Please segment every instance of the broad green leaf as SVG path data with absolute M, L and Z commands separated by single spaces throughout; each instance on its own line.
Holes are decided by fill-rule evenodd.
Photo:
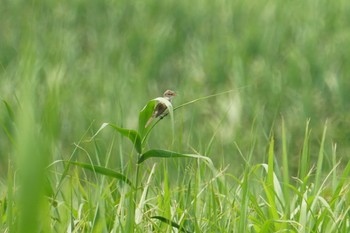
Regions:
M 147 131 L 148 130 L 145 126 L 150 117 L 151 117 L 155 107 L 157 103 L 156 99 L 149 101 L 140 112 L 139 115 L 139 133 L 141 136 L 143 138 Z
M 138 161 L 139 164 L 150 158 L 192 158 L 203 159 L 211 165 L 212 165 L 212 160 L 211 162 L 210 158 L 201 155 L 193 154 L 187 154 L 179 153 L 171 151 L 165 150 L 150 150 L 142 154 Z
M 103 167 L 90 164 L 77 162 L 69 161 L 68 161 L 69 163 L 92 171 L 112 178 L 115 178 L 122 181 L 126 183 L 132 187 L 134 187 L 131 181 L 126 177 L 122 174 L 115 171 L 111 169 Z
M 136 150 L 140 155 L 142 152 L 141 142 L 141 138 L 137 131 L 129 129 L 121 128 L 113 124 L 109 123 L 103 123 L 100 128 L 95 134 L 92 138 L 93 138 L 103 129 L 107 126 L 109 126 L 111 127 L 120 133 L 124 136 L 129 138 L 132 142 L 133 143 Z
M 160 220 L 160 221 L 165 223 L 169 225 L 178 229 L 179 231 L 188 233 L 191 231 L 188 231 L 175 222 L 172 221 L 164 217 L 160 216 L 152 216 L 151 218 Z
M 174 137 L 174 126 L 173 107 L 170 101 L 165 98 L 161 97 L 158 97 L 148 102 L 146 106 L 140 111 L 139 118 L 139 132 L 143 140 L 144 140 L 152 129 L 152 124 L 146 127 L 148 128 L 145 127 L 147 122 L 150 118 L 157 104 L 157 103 L 161 103 L 167 106 L 167 113 L 169 113 L 171 121 L 173 135 Z M 152 121 L 156 122 L 156 118 Z M 158 120 L 159 122 L 159 117 Z
M 172 135 L 174 139 L 174 132 L 175 134 L 174 128 L 174 124 L 173 107 L 170 101 L 165 98 L 161 97 L 157 97 L 159 98 L 154 99 L 160 103 L 162 103 L 166 105 L 167 106 L 167 110 L 170 116 L 172 129 Z

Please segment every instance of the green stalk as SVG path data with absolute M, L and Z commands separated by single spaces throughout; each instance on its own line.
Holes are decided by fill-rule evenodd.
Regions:
M 130 203 L 130 210 L 128 214 L 127 222 L 126 227 L 126 232 L 134 232 L 135 221 L 135 217 L 136 203 L 138 191 L 139 183 L 139 172 L 140 166 L 137 162 L 136 164 L 136 169 L 135 186 L 135 190 L 133 190 L 134 194 L 132 196 Z M 140 158 L 142 154 L 138 154 L 138 158 Z
M 289 218 L 290 216 L 290 201 L 289 182 L 289 170 L 288 159 L 287 146 L 287 142 L 286 135 L 284 118 L 282 118 L 282 153 L 283 167 L 282 172 L 283 170 L 283 190 L 285 202 L 285 216 L 284 214 L 285 219 Z
M 13 222 L 13 174 L 11 160 L 9 160 L 8 165 L 8 179 L 7 177 L 8 185 L 8 191 L 7 195 L 8 201 L 7 215 L 7 219 L 9 232 L 10 233 L 16 232 L 14 231 Z

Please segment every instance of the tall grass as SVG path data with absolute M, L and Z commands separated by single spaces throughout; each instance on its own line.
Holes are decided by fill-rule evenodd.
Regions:
M 350 39 L 348 23 L 350 3 L 344 0 L 334 1 L 311 0 L 306 2 L 290 1 L 161 1 L 147 0 L 142 2 L 120 1 L 42 1 L 4 0 L 0 8 L 0 160 L 0 231 L 5 232 L 235 232 L 349 232 L 349 126 L 349 54 L 346 48 Z M 174 89 L 178 94 L 174 102 L 173 120 L 168 117 L 156 124 L 151 131 L 144 131 L 139 113 L 148 104 L 146 116 L 153 108 L 148 100 L 158 96 L 166 89 Z M 211 96 L 228 90 L 233 90 L 222 95 Z
M 25 137 L 19 147 L 28 148 L 19 152 L 18 174 L 13 172 L 10 165 L 8 178 L 9 192 L 7 198 L 11 203 L 10 207 L 5 206 L 3 214 L 6 218 L 2 225 L 3 231 L 86 232 L 170 232 L 175 229 L 182 232 L 347 232 L 349 228 L 348 188 L 349 182 L 350 162 L 339 175 L 339 163 L 333 164 L 332 170 L 324 170 L 323 166 L 326 126 L 320 144 L 317 164 L 315 167 L 306 157 L 310 157 L 310 133 L 307 121 L 303 143 L 303 149 L 300 153 L 300 174 L 290 182 L 289 171 L 290 167 L 285 149 L 282 152 L 283 168 L 278 167 L 279 156 L 275 153 L 275 135 L 271 137 L 266 153 L 267 163 L 256 164 L 246 163 L 243 174 L 236 176 L 229 172 L 227 166 L 216 171 L 209 157 L 193 154 L 186 154 L 159 149 L 147 149 L 146 143 L 140 144 L 142 140 L 138 131 L 121 128 L 112 124 L 105 124 L 88 140 L 82 140 L 77 143 L 69 160 L 56 160 L 44 170 L 40 162 L 34 156 L 44 155 L 31 147 L 35 144 L 26 142 L 29 138 L 24 131 L 20 135 Z M 111 169 L 110 158 L 115 142 L 114 136 L 105 142 L 97 140 L 107 125 L 128 139 L 133 145 L 132 151 L 124 168 Z M 282 124 L 281 146 L 285 148 L 288 143 L 285 136 L 288 131 Z M 101 143 L 108 143 L 110 148 L 105 155 L 99 148 Z M 140 122 L 146 122 L 149 116 L 143 114 L 144 110 L 140 112 Z M 46 186 L 45 177 L 48 181 L 48 185 L 54 189 L 50 192 L 42 192 Z M 177 177 L 170 176 L 171 167 L 177 167 Z M 90 162 L 86 163 L 80 162 L 85 155 Z M 336 161 L 336 151 L 334 146 L 333 156 L 332 161 Z M 153 108 L 155 104 L 148 104 L 146 108 Z M 13 184 L 16 179 L 20 181 L 19 185 Z M 29 121 L 28 126 L 33 124 Z

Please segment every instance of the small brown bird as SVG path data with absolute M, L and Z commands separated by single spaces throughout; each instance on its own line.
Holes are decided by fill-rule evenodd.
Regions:
M 158 117 L 164 117 L 167 113 L 167 106 L 163 103 L 159 102 L 155 107 L 151 117 L 150 117 L 145 126 L 146 129 L 148 126 L 153 120 L 154 119 Z M 166 90 L 162 96 L 170 102 L 172 102 L 172 98 L 177 95 L 176 94 L 175 92 L 170 90 Z

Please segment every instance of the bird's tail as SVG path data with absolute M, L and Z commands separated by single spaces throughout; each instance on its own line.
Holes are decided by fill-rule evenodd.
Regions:
M 145 128 L 147 128 L 149 124 L 153 121 L 154 118 L 155 117 L 151 116 L 145 125 Z

